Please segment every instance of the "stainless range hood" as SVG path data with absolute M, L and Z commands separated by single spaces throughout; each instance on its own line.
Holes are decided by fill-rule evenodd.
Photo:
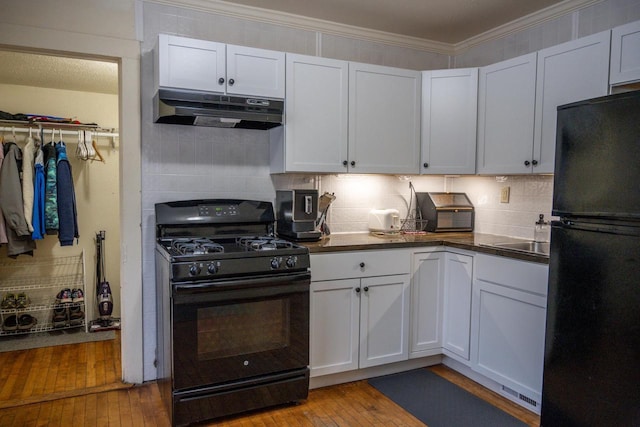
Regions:
M 281 125 L 283 120 L 284 101 L 280 99 L 274 99 L 214 94 L 206 92 L 183 90 L 159 89 L 154 98 L 154 122 L 160 123 L 233 128 L 256 129 L 266 130 Z

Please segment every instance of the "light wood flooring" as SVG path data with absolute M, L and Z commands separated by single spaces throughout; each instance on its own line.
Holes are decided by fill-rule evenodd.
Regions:
M 121 383 L 120 336 L 113 340 L 0 353 L 0 426 L 170 426 L 156 383 L 134 386 Z M 207 425 L 227 427 L 268 426 L 423 426 L 425 425 L 388 399 L 365 381 L 351 383 L 311 390 L 308 399 L 302 404 L 259 411 L 252 414 L 229 418 Z M 531 426 L 539 426 L 539 417 L 440 364 L 429 369 L 493 404 Z

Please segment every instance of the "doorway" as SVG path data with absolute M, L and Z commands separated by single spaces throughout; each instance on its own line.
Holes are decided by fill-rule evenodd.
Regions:
M 110 283 L 114 306 L 112 315 L 119 318 L 121 313 L 120 282 L 120 150 L 118 134 L 120 111 L 118 62 L 71 57 L 41 52 L 2 50 L 0 56 L 3 65 L 0 69 L 0 111 L 12 114 L 40 115 L 68 119 L 86 124 L 97 124 L 98 130 L 91 126 L 78 128 L 93 130 L 93 137 L 90 143 L 100 155 L 82 159 L 75 155 L 80 141 L 75 129 L 59 125 L 64 134 L 52 132 L 56 125 L 47 125 L 41 136 L 43 142 L 64 140 L 73 175 L 77 212 L 79 236 L 72 246 L 61 247 L 56 235 L 48 235 L 42 240 L 37 240 L 33 256 L 20 255 L 14 265 L 19 265 L 23 258 L 28 258 L 28 264 L 37 266 L 41 260 L 45 265 L 59 259 L 79 260 L 84 292 L 87 296 L 83 314 L 86 325 L 97 316 L 95 297 L 97 256 L 96 234 L 105 231 L 104 253 L 105 257 L 104 272 Z M 63 334 L 59 331 L 43 332 L 34 327 L 33 334 L 26 334 L 34 346 L 46 346 L 79 342 L 105 339 L 101 332 L 90 334 Z M 23 149 L 30 128 L 37 131 L 38 126 L 1 122 L 5 140 L 13 140 Z M 58 276 L 48 281 L 54 284 L 45 292 L 50 292 L 49 300 L 53 301 L 67 285 L 60 282 L 57 290 Z M 40 325 L 50 322 L 53 314 L 44 309 L 32 308 Z M 7 258 L 7 248 L 3 245 L 0 249 L 0 262 L 10 266 L 12 261 Z M 41 282 L 46 284 L 48 275 L 56 275 L 55 271 L 43 265 Z M 0 335 L 0 347 L 9 347 L 9 341 L 2 342 L 3 337 L 10 338 L 10 334 Z M 42 298 L 42 292 L 33 291 L 35 299 Z M 51 337 L 51 332 L 56 332 L 61 338 Z M 39 334 L 44 339 L 38 344 Z M 0 286 L 0 294 L 6 294 Z

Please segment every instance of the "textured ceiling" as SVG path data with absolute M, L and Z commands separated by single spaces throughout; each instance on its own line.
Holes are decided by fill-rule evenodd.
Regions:
M 116 63 L 27 53 L 8 51 L 0 51 L 0 83 L 6 84 L 21 85 L 100 93 L 118 94 L 118 68 Z

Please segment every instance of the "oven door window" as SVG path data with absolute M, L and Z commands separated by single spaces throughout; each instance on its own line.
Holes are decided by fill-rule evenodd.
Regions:
M 286 348 L 290 345 L 291 328 L 290 323 L 290 310 L 291 302 L 289 298 L 271 300 L 246 302 L 213 307 L 198 308 L 197 313 L 197 357 L 200 362 L 263 352 L 277 351 Z
M 183 389 L 234 381 L 240 379 L 302 368 L 308 366 L 309 350 L 309 295 L 308 286 L 305 291 L 287 292 L 276 295 L 255 295 L 255 289 L 239 299 L 236 294 L 228 300 L 217 295 L 216 301 L 207 301 L 207 295 L 199 295 L 187 303 L 173 304 L 172 348 L 174 389 Z

